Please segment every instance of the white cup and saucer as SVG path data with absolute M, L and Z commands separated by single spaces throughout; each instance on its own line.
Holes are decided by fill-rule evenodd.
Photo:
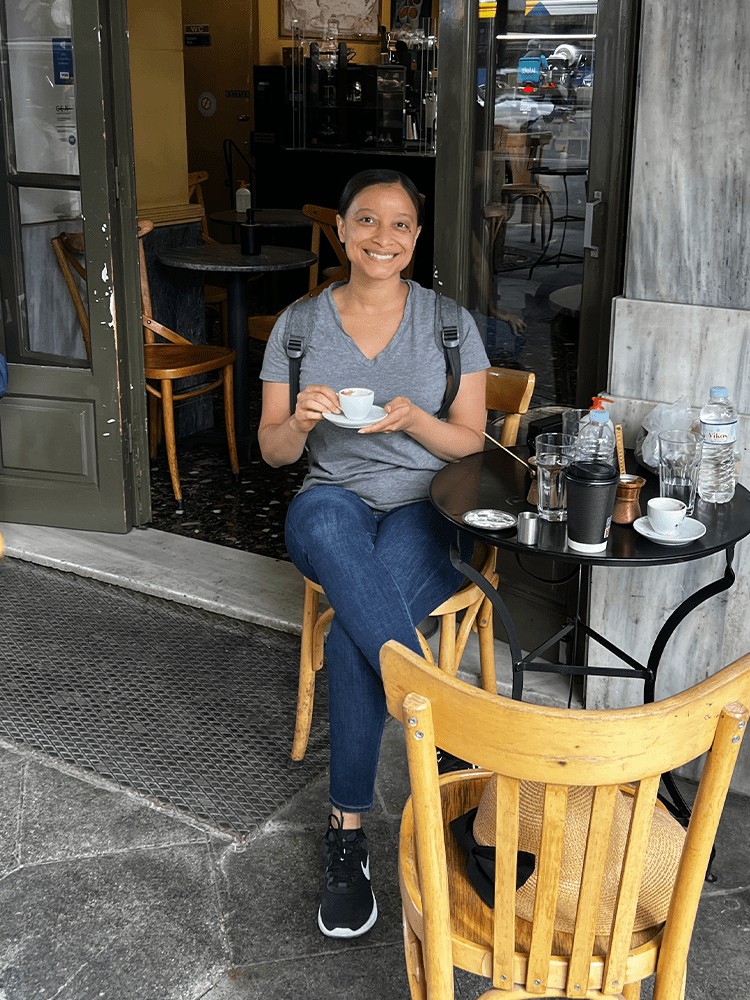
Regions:
M 660 496 L 647 501 L 648 516 L 635 520 L 633 527 L 639 533 L 657 543 L 671 545 L 683 545 L 697 540 L 705 534 L 706 528 L 701 522 L 687 516 L 687 505 L 682 501 L 675 498 Z
M 349 387 L 338 391 L 337 396 L 342 413 L 323 413 L 324 418 L 337 425 L 354 429 L 364 427 L 383 419 L 386 415 L 385 409 L 374 405 L 374 391 L 363 387 Z

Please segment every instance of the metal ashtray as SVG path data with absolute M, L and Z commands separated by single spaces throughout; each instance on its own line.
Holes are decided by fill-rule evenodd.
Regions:
M 492 531 L 500 531 L 515 528 L 517 523 L 517 518 L 513 515 L 504 511 L 493 509 L 476 509 L 466 512 L 463 516 L 463 521 L 468 525 L 475 528 Z

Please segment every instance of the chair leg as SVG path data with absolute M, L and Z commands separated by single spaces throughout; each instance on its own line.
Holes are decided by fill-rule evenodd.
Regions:
M 493 609 L 489 598 L 484 598 L 476 623 L 478 638 L 481 680 L 482 688 L 492 694 L 497 694 L 497 684 L 494 653 Z
M 224 417 L 231 469 L 234 475 L 239 476 L 239 466 L 235 430 L 235 423 L 233 393 L 233 365 L 227 365 L 223 370 Z
M 641 980 L 625 985 L 622 992 L 623 997 L 627 1000 L 640 1000 L 641 988 Z
M 173 394 L 172 383 L 168 380 L 161 380 L 161 386 L 163 423 L 168 463 L 174 496 L 179 510 L 182 508 L 182 494 L 177 460 L 175 426 L 174 421 Z
M 458 666 L 456 654 L 456 613 L 441 615 L 440 628 L 440 638 L 438 660 L 438 668 L 452 676 L 455 676 Z
M 405 915 L 403 915 L 403 932 L 408 985 L 410 990 L 411 1000 L 427 1000 L 426 979 L 421 942 L 412 929 Z
M 297 708 L 293 744 L 290 756 L 293 761 L 301 761 L 305 755 L 309 739 L 313 711 L 316 665 L 316 658 L 322 659 L 322 641 L 319 649 L 316 653 L 316 625 L 319 619 L 319 593 L 306 583 L 304 597 L 302 628 L 300 648 L 300 658 Z

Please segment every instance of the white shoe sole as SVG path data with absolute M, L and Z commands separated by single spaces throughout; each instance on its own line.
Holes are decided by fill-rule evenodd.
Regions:
M 319 929 L 324 936 L 335 938 L 355 938 L 364 934 L 371 929 L 377 919 L 378 913 L 376 900 L 373 893 L 373 908 L 371 913 L 366 922 L 359 928 L 353 930 L 349 928 L 337 927 L 330 929 L 323 924 L 321 916 L 321 909 L 319 908 L 317 919 Z

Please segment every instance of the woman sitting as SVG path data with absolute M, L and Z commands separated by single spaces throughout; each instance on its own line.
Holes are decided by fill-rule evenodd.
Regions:
M 454 529 L 427 500 L 431 477 L 447 463 L 482 449 L 485 420 L 485 370 L 489 365 L 476 325 L 467 311 L 459 308 L 461 376 L 459 388 L 444 420 L 436 418 L 446 391 L 446 359 L 435 335 L 435 293 L 399 276 L 411 259 L 420 230 L 420 198 L 412 180 L 392 170 L 368 170 L 354 176 L 345 187 L 338 210 L 338 232 L 351 265 L 350 278 L 280 316 L 267 345 L 261 376 L 264 382 L 259 441 L 264 459 L 274 468 L 297 461 L 307 447 L 310 471 L 286 516 L 286 545 L 292 561 L 304 575 L 322 586 L 335 613 L 326 645 L 329 691 L 331 816 L 323 843 L 325 874 L 318 924 L 324 935 L 355 938 L 372 928 L 378 914 L 370 882 L 368 842 L 361 828 L 360 816 L 371 809 L 386 706 L 379 665 L 379 648 L 391 638 L 420 653 L 416 625 L 458 588 L 462 578 L 448 559 Z M 385 416 L 359 429 L 337 425 L 325 417 L 341 414 L 336 391 L 346 387 L 369 387 Z M 295 408 L 290 407 L 286 323 L 291 314 L 293 324 L 305 325 L 305 344 Z

